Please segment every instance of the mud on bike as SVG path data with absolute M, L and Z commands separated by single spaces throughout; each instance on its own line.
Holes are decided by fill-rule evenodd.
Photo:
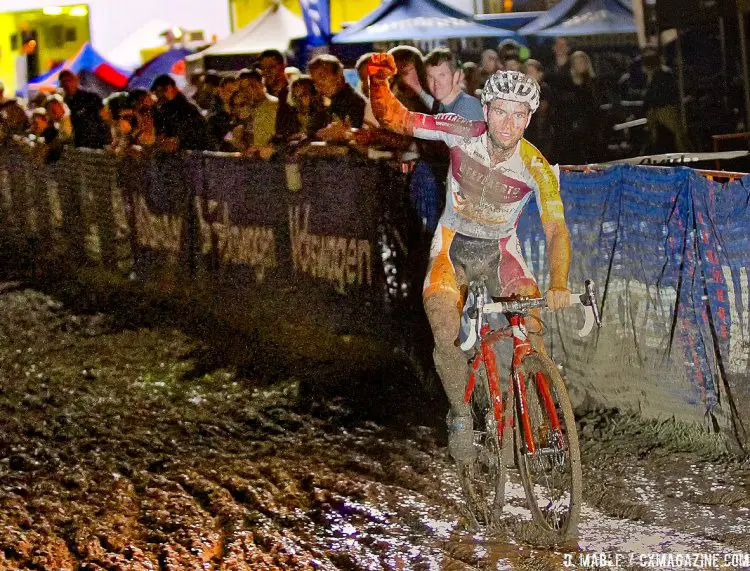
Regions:
M 469 378 L 464 398 L 471 405 L 474 424 L 475 462 L 459 466 L 459 478 L 473 525 L 499 525 L 505 501 L 506 464 L 505 455 L 512 449 L 534 523 L 541 534 L 554 542 L 564 541 L 576 534 L 582 495 L 582 475 L 579 446 L 574 416 L 563 378 L 552 360 L 534 348 L 527 335 L 525 320 L 531 309 L 547 307 L 544 298 L 519 298 L 494 301 L 490 296 L 484 279 L 471 280 L 464 313 L 461 349 L 471 353 Z M 571 302 L 583 305 L 586 320 L 578 335 L 585 338 L 596 325 L 601 326 L 593 282 L 587 280 L 584 294 L 571 294 Z M 498 341 L 512 338 L 513 351 L 507 386 L 502 386 L 498 368 L 499 346 Z

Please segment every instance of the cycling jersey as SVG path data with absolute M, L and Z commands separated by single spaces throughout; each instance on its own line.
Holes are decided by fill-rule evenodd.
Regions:
M 523 138 L 511 157 L 503 163 L 491 167 L 485 122 L 468 121 L 456 115 L 449 114 L 432 116 L 414 113 L 413 136 L 420 138 L 444 141 L 450 147 L 451 163 L 446 185 L 446 206 L 440 221 L 443 226 L 472 237 L 492 239 L 510 236 L 514 231 L 523 208 L 534 195 L 541 208 L 543 218 L 562 217 L 562 204 L 559 193 L 559 183 L 557 174 L 536 148 Z
M 564 224 L 563 206 L 559 190 L 559 174 L 532 144 L 522 138 L 510 158 L 492 167 L 486 122 L 466 120 L 455 114 L 441 114 L 434 116 L 408 111 L 391 93 L 386 77 L 370 73 L 370 92 L 373 110 L 381 125 L 400 133 L 431 140 L 443 140 L 450 149 L 451 163 L 446 186 L 446 206 L 433 239 L 428 270 L 422 295 L 425 299 L 441 291 L 455 294 L 460 305 L 461 301 L 456 269 L 477 264 L 477 259 L 473 255 L 465 259 L 462 253 L 467 242 L 461 236 L 487 241 L 486 246 L 474 244 L 473 248 L 495 261 L 497 284 L 495 288 L 496 295 L 509 296 L 524 291 L 528 294 L 537 292 L 536 283 L 521 254 L 516 229 L 521 212 L 534 194 L 543 224 L 558 222 Z
M 485 121 L 468 121 L 452 113 L 433 116 L 409 111 L 398 102 L 383 79 L 371 77 L 371 94 L 373 108 L 381 123 L 392 130 L 424 139 L 444 141 L 450 149 L 451 165 L 446 186 L 446 206 L 440 220 L 441 225 L 471 237 L 493 239 L 507 237 L 514 233 L 521 211 L 534 194 L 543 221 L 564 221 L 563 208 L 559 192 L 559 175 L 537 149 L 526 140 L 521 140 L 510 159 L 492 167 L 490 158 Z

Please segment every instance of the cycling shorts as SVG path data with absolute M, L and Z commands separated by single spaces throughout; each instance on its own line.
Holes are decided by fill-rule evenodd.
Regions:
M 459 310 L 463 302 L 462 297 L 461 286 L 484 275 L 491 297 L 504 298 L 519 294 L 535 296 L 539 296 L 537 284 L 522 255 L 519 241 L 515 232 L 504 238 L 492 240 L 469 237 L 458 233 L 452 229 L 439 225 L 433 238 L 427 275 L 424 282 L 423 299 L 440 292 L 450 292 L 458 296 Z

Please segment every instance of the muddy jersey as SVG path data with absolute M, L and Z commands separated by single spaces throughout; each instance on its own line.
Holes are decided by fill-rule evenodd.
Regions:
M 450 149 L 451 165 L 446 186 L 447 197 L 446 206 L 440 221 L 442 226 L 474 238 L 499 239 L 514 233 L 521 212 L 532 196 L 536 196 L 537 203 L 543 222 L 564 222 L 563 207 L 560 197 L 558 174 L 534 146 L 522 138 L 510 159 L 493 167 L 490 160 L 487 136 L 487 124 L 483 121 L 470 121 L 453 114 L 427 115 L 409 111 L 394 96 L 389 87 L 389 77 L 397 72 L 395 62 L 389 54 L 375 54 L 368 65 L 371 101 L 374 114 L 382 126 L 399 133 L 426 139 L 444 141 Z
M 531 197 L 535 196 L 543 221 L 563 218 L 563 208 L 559 192 L 559 175 L 531 143 L 522 139 L 509 159 L 492 167 L 488 147 L 485 121 L 469 121 L 451 113 L 433 116 L 410 112 L 412 134 L 418 138 L 444 141 L 450 149 L 451 163 L 446 186 L 446 206 L 440 220 L 441 225 L 471 237 L 493 239 L 507 237 L 514 232 L 521 213 Z

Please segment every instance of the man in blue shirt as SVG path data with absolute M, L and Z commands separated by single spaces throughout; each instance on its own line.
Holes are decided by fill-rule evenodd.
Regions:
M 427 83 L 431 94 L 425 91 L 418 82 L 409 82 L 409 87 L 415 91 L 426 105 L 436 113 L 454 113 L 466 119 L 484 121 L 483 109 L 479 100 L 475 97 L 466 93 L 462 89 L 462 72 L 460 64 L 454 54 L 448 48 L 437 48 L 429 53 L 424 60 L 426 71 Z

